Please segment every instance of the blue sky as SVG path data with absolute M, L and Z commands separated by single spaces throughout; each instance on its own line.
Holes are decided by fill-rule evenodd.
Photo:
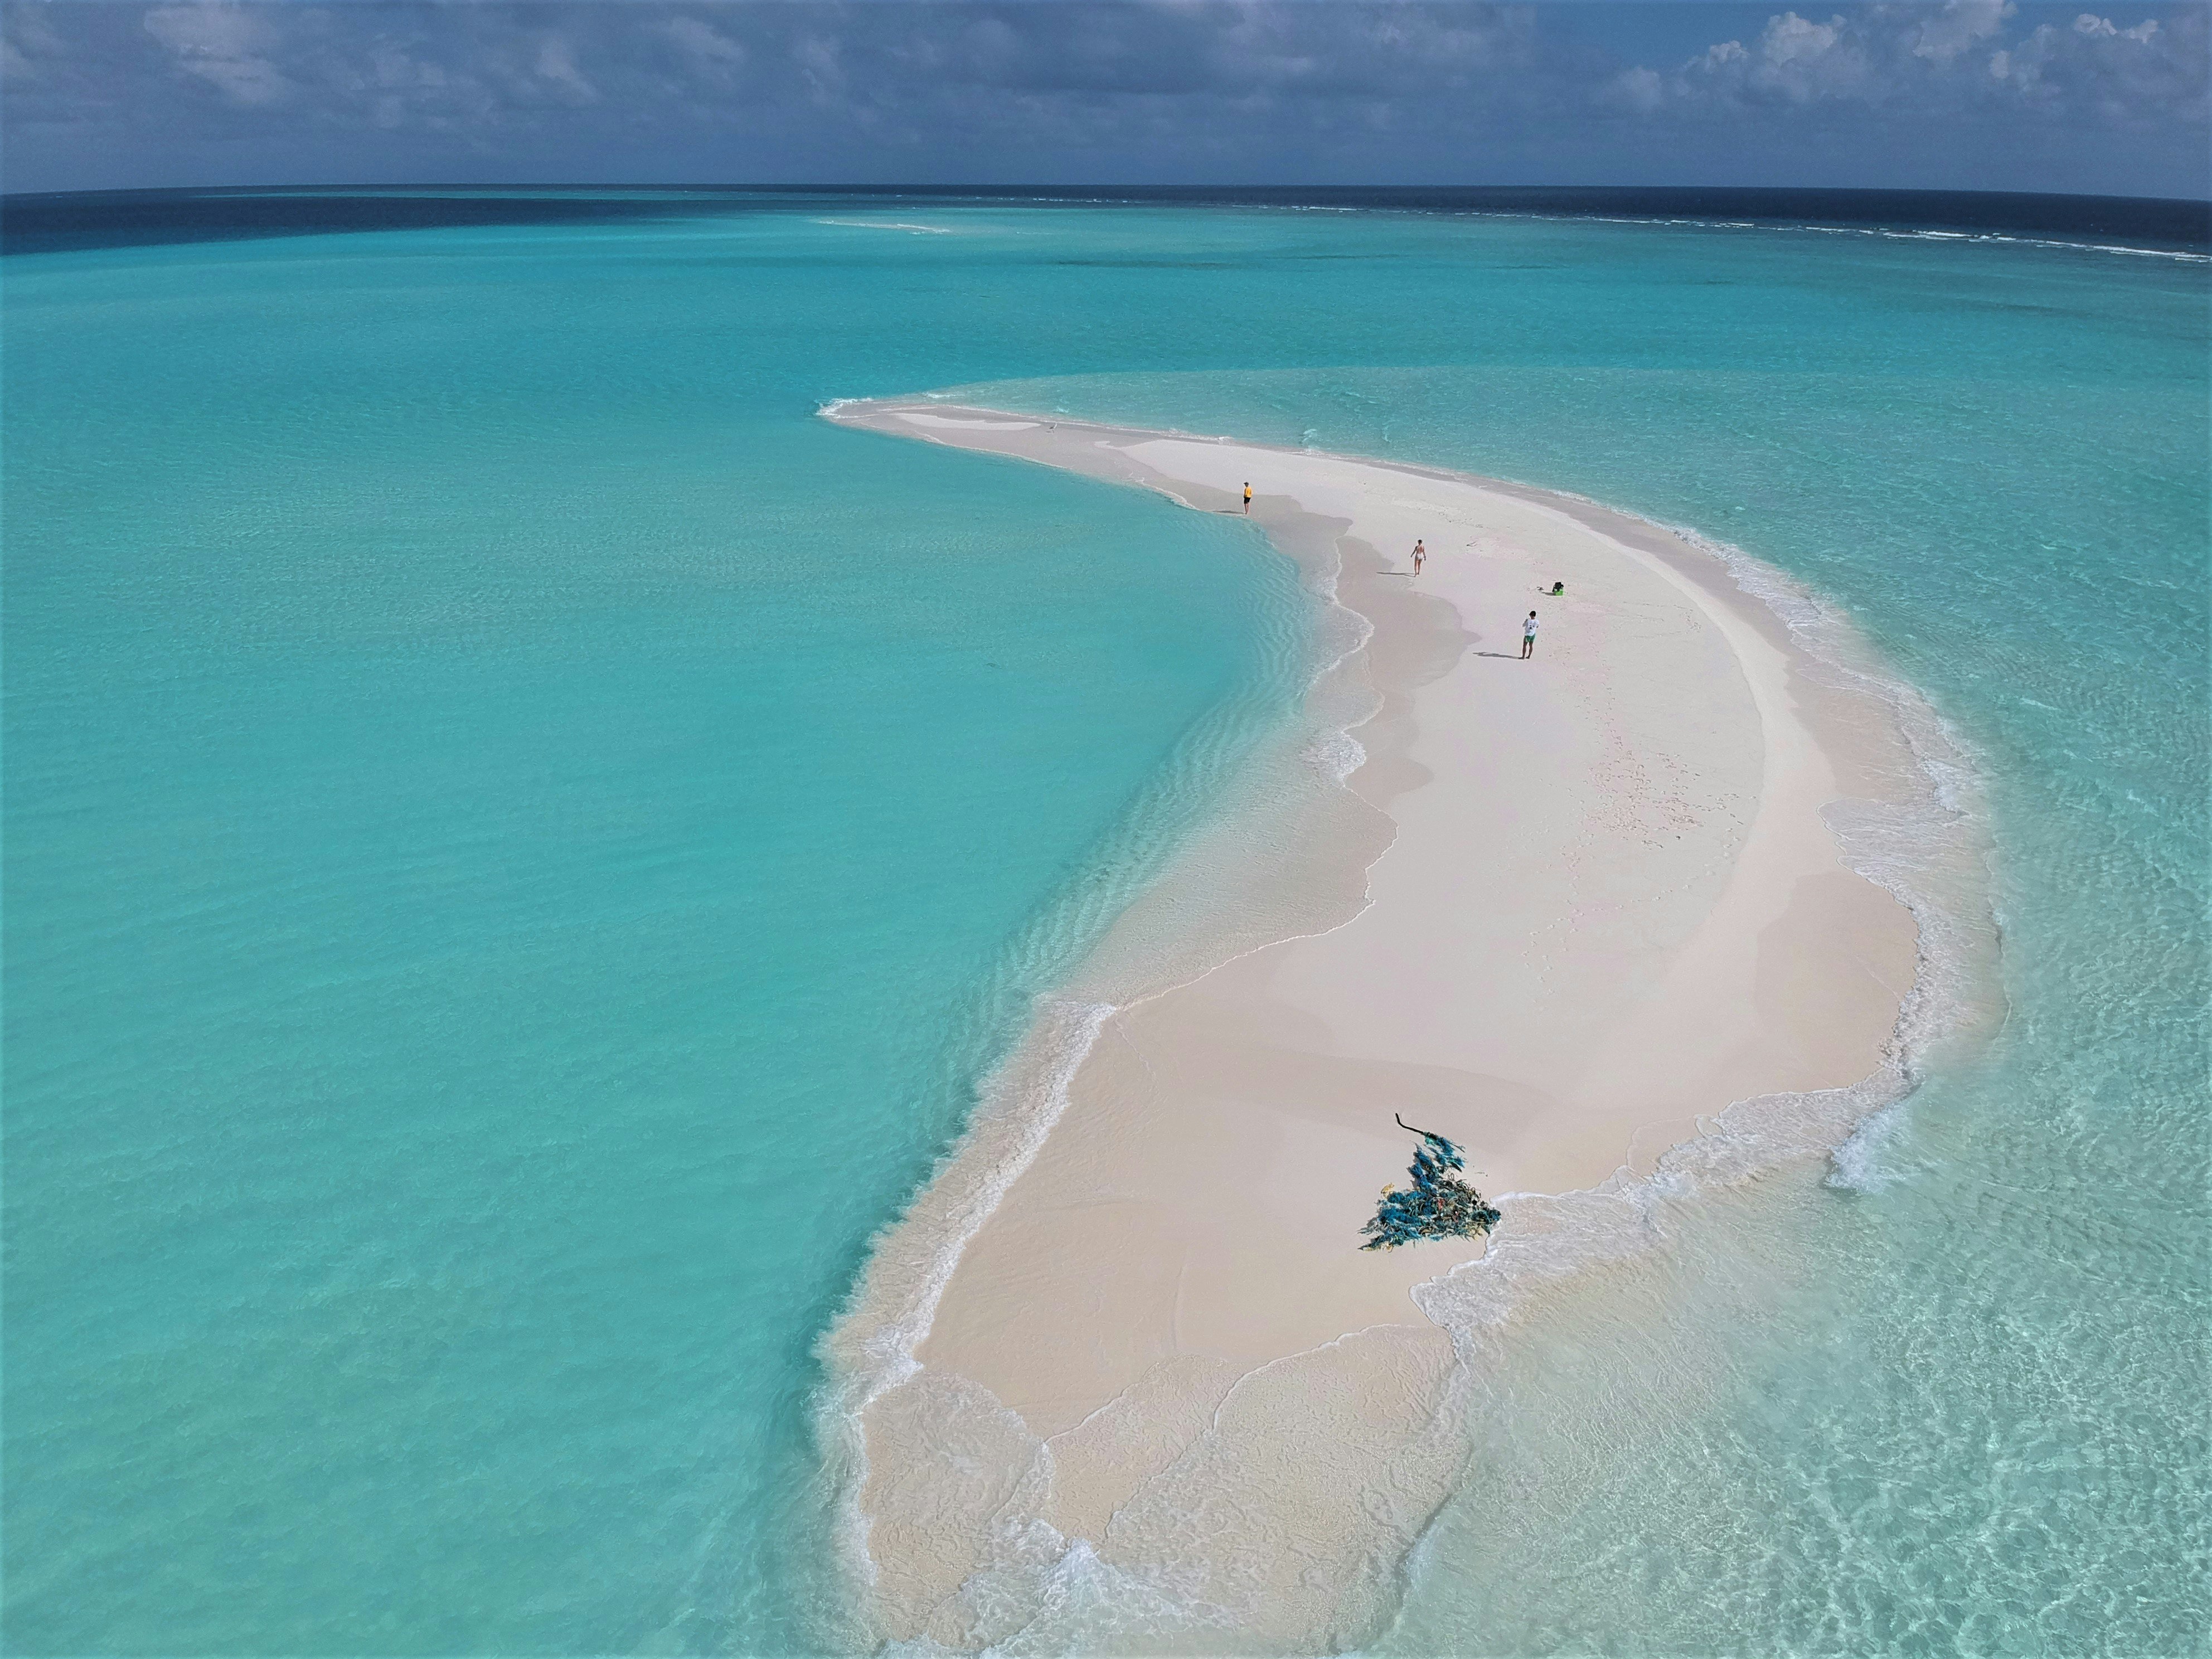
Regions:
M 1787 9 L 1691 0 L 1499 5 L 1401 0 L 760 0 L 512 4 L 493 0 L 6 0 L 0 6 L 0 178 L 9 190 L 375 182 L 1703 184 L 2001 189 L 2201 197 L 2212 193 L 2207 128 L 2208 6 L 2196 3 L 2041 4 L 1950 0 Z

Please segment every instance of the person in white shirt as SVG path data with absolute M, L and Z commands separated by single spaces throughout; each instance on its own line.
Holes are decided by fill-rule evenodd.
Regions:
M 1523 635 L 1522 659 L 1532 658 L 1538 627 L 1537 613 L 1532 610 L 1528 614 L 1523 624 Z

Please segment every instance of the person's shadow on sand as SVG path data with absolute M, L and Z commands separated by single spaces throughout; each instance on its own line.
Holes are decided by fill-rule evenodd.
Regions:
M 1476 656 L 1498 659 L 1522 660 L 1518 653 L 1511 653 L 1498 652 L 1480 651 L 1471 653 Z

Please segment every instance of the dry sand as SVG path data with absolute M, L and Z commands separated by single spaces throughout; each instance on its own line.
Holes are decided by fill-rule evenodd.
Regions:
M 1821 811 L 1838 799 L 1881 795 L 1903 763 L 1880 721 L 1809 676 L 1773 612 L 1742 594 L 1718 562 L 1656 527 L 1556 496 L 1417 468 L 924 404 L 871 403 L 833 410 L 837 421 L 1151 486 L 1200 511 L 1233 512 L 1249 479 L 1255 520 L 1375 629 L 1331 681 L 1366 690 L 1365 761 L 1271 879 L 1299 889 L 1314 924 L 1240 955 L 1106 1016 L 1049 1133 L 1002 1194 L 955 1165 L 906 1225 L 944 1233 L 942 1287 L 881 1267 L 851 1323 L 882 1322 L 903 1300 L 916 1369 L 890 1375 L 865 1414 L 872 1614 L 881 1633 L 968 1647 L 1010 1638 L 1051 1595 L 1089 1594 L 1124 1609 L 1135 1645 L 1218 1651 L 1332 1645 L 1361 1639 L 1404 1544 L 1449 1483 L 1457 1450 L 1439 1416 L 1455 1353 L 1409 1292 L 1484 1251 L 1480 1241 L 1361 1252 L 1358 1229 L 1413 1149 L 1392 1114 L 1457 1140 L 1486 1194 L 1556 1194 L 1632 1179 L 1734 1101 L 1853 1084 L 1879 1066 L 1916 969 L 1914 923 L 1894 898 L 1843 866 Z M 1540 617 L 1535 656 L 1520 660 L 1521 617 Z M 968 1161 L 1010 1158 L 982 1133 Z M 1416 580 L 1407 555 L 1419 537 L 1430 557 Z

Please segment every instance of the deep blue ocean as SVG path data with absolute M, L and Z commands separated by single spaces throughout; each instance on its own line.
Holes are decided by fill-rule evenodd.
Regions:
M 817 1341 L 1029 1011 L 1297 702 L 1297 583 L 1255 531 L 1129 490 L 830 426 L 825 399 L 915 392 L 1442 465 L 1572 491 L 1701 532 L 1780 568 L 1853 622 L 1941 714 L 1978 773 L 1996 929 L 1993 1030 L 1953 1049 L 1831 1177 L 1705 1202 L 1651 1273 L 1532 1314 L 1492 1391 L 1465 1489 L 1419 1540 L 1386 1652 L 2198 1654 L 2212 1626 L 2208 1111 L 2212 266 L 2188 217 L 2109 205 L 2041 222 L 1984 204 L 1645 202 L 1020 201 L 849 196 L 400 192 L 10 204 L 0 285 L 0 535 L 4 535 L 4 1647 L 20 1654 L 817 1653 L 839 1628 L 821 1570 Z

